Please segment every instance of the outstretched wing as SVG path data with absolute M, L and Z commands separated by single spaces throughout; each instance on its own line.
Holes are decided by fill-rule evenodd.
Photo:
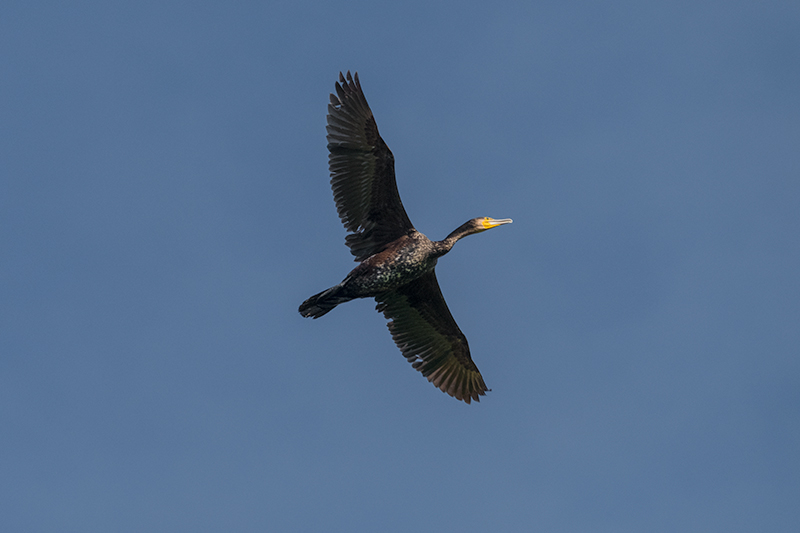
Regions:
M 339 216 L 350 235 L 345 240 L 358 262 L 379 251 L 387 244 L 410 231 L 413 227 L 401 202 L 395 180 L 393 155 L 379 134 L 376 123 L 361 88 L 357 72 L 353 78 L 348 70 L 346 78 L 340 72 L 340 80 L 336 84 L 336 95 L 331 94 L 327 120 L 327 135 L 331 184 Z
M 468 403 L 472 400 L 479 401 L 479 397 L 488 390 L 477 367 L 471 359 L 467 339 L 458 327 L 447 306 L 438 284 L 434 271 L 431 272 L 395 290 L 376 297 L 378 311 L 382 312 L 386 318 L 391 320 L 388 325 L 394 341 L 408 361 L 438 388 L 456 398 Z

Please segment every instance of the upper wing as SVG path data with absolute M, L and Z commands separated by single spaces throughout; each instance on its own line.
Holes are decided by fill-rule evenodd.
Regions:
M 353 78 L 348 70 L 346 79 L 340 72 L 340 82 L 335 83 L 337 95 L 331 94 L 327 120 L 327 135 L 331 184 L 339 216 L 347 230 L 354 233 L 346 237 L 346 243 L 359 261 L 381 250 L 384 246 L 414 229 L 402 205 L 395 180 L 393 155 L 379 134 L 376 123 L 361 88 L 357 73 Z
M 395 290 L 376 297 L 378 311 L 382 312 L 386 318 L 392 320 L 388 325 L 394 341 L 408 361 L 438 388 L 456 398 L 468 403 L 472 400 L 479 401 L 479 397 L 488 390 L 477 367 L 471 359 L 467 339 L 458 327 L 446 304 L 433 271 Z

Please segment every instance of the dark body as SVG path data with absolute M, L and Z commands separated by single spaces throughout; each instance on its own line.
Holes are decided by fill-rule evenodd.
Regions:
M 389 290 L 393 290 L 422 275 L 433 270 L 439 257 L 447 252 L 443 247 L 431 242 L 427 237 L 415 230 L 389 244 L 386 249 L 370 257 L 359 264 L 345 279 L 346 286 L 355 298 L 373 297 Z
M 319 318 L 339 304 L 357 298 L 376 297 L 400 287 L 434 270 L 438 258 L 446 252 L 418 231 L 414 230 L 389 244 L 380 252 L 370 256 L 353 269 L 341 283 L 306 300 L 300 308 L 300 313 L 306 317 Z
M 447 253 L 460 238 L 511 222 L 507 219 L 495 220 L 487 217 L 472 219 L 458 228 L 441 241 L 432 241 L 413 227 L 401 203 L 395 180 L 393 155 L 379 135 L 376 124 L 360 86 L 357 74 L 353 79 L 348 71 L 347 78 L 341 75 L 328 109 L 328 142 L 331 183 L 340 218 L 349 232 L 346 242 L 359 264 L 338 284 L 311 297 L 301 304 L 299 311 L 304 317 L 319 318 L 341 303 L 358 298 L 374 297 L 379 311 L 392 321 L 387 324 L 395 342 L 409 362 L 437 387 L 464 402 L 476 401 L 488 390 L 478 369 L 471 358 L 467 341 L 448 309 L 435 276 L 435 268 L 438 258 Z

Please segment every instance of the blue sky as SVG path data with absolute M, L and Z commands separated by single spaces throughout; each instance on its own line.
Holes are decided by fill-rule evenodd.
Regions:
M 217 3 L 5 2 L 0 10 L 0 509 L 7 531 L 772 531 L 798 531 L 800 490 L 800 4 L 793 2 L 335 2 Z M 492 392 L 479 404 L 465 405 L 432 388 L 400 355 L 372 301 L 349 302 L 317 321 L 301 319 L 296 306 L 310 295 L 340 281 L 353 265 L 328 185 L 324 114 L 338 71 L 357 70 L 383 137 L 394 152 L 400 193 L 415 227 L 437 240 L 472 216 L 512 217 L 514 224 L 461 241 L 436 269 L 445 297 Z

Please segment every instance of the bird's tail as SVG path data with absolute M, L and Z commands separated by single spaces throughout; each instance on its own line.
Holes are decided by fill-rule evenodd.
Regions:
M 299 313 L 304 317 L 318 318 L 324 315 L 341 303 L 352 300 L 351 297 L 342 296 L 339 294 L 343 286 L 341 283 L 309 298 L 299 306 Z

